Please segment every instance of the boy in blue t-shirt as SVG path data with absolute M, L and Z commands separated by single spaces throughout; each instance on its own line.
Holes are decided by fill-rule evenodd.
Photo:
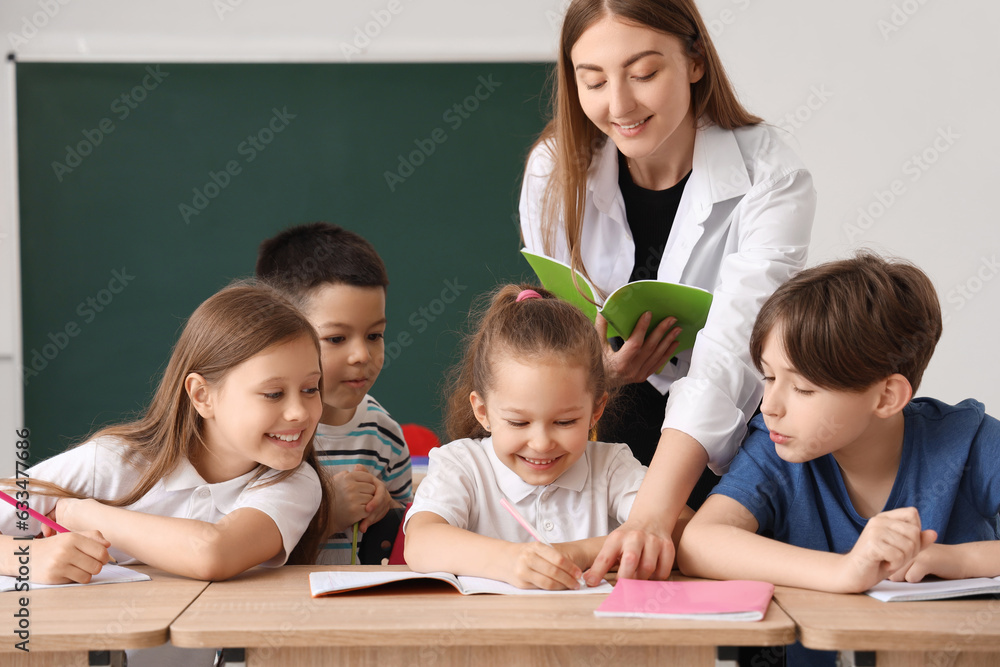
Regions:
M 911 399 L 942 331 L 938 298 L 928 277 L 915 266 L 863 253 L 853 259 L 829 263 L 804 271 L 778 289 L 759 311 L 750 342 L 752 357 L 766 384 L 760 414 L 751 421 L 749 434 L 729 470 L 684 531 L 678 550 L 678 565 L 685 574 L 720 579 L 756 579 L 784 585 L 841 593 L 863 592 L 884 579 L 916 582 L 931 574 L 945 579 L 1000 575 L 1000 422 L 986 414 L 983 405 L 971 398 L 953 406 L 928 398 Z

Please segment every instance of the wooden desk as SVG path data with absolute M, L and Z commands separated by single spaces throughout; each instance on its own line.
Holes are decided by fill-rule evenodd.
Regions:
M 170 623 L 208 586 L 208 582 L 197 581 L 165 573 L 147 566 L 128 566 L 151 575 L 152 581 L 39 590 L 28 593 L 10 592 L 0 593 L 3 622 L 0 626 L 0 664 L 9 667 L 54 665 L 87 667 L 89 651 L 114 651 L 157 646 L 167 642 Z M 16 649 L 15 644 L 22 640 L 14 634 L 16 621 L 11 615 L 19 609 L 18 597 L 29 597 L 30 629 L 29 654 Z
M 865 595 L 840 595 L 776 586 L 775 600 L 797 625 L 800 640 L 808 649 L 874 651 L 878 667 L 913 667 L 925 665 L 939 667 L 1000 666 L 1000 599 L 965 599 L 934 601 L 885 603 Z
M 247 666 L 329 664 L 375 667 L 390 665 L 566 665 L 714 665 L 716 645 L 783 645 L 794 641 L 794 625 L 785 613 L 773 604 L 764 620 L 755 623 L 672 621 L 596 617 L 592 614 L 604 595 L 531 597 L 487 595 L 463 596 L 443 582 L 418 582 L 314 599 L 309 596 L 308 573 L 334 566 L 288 566 L 275 570 L 254 570 L 230 581 L 213 583 L 169 628 L 174 646 L 247 648 Z

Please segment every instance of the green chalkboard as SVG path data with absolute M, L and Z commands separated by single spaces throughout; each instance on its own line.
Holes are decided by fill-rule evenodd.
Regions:
M 389 268 L 387 364 L 372 392 L 400 422 L 440 427 L 442 373 L 456 360 L 456 345 L 473 298 L 497 283 L 532 275 L 518 254 L 517 200 L 524 158 L 543 123 L 547 67 L 543 64 L 274 65 L 21 63 L 16 66 L 21 224 L 25 425 L 31 429 L 35 461 L 66 448 L 99 426 L 134 416 L 148 401 L 186 317 L 201 301 L 235 278 L 252 274 L 258 242 L 288 226 L 324 219 L 357 231 L 374 243 Z

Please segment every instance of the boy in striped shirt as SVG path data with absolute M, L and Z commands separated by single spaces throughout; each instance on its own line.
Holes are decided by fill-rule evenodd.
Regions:
M 321 345 L 323 398 L 324 408 L 314 442 L 320 461 L 329 473 L 334 492 L 330 514 L 332 534 L 322 547 L 319 564 L 349 564 L 352 560 L 353 525 L 357 523 L 362 534 L 392 509 L 402 507 L 412 499 L 411 463 L 401 428 L 368 392 L 383 366 L 387 273 L 383 262 L 369 242 L 354 232 L 324 222 L 293 227 L 260 244 L 255 275 L 280 289 L 295 301 L 317 330 Z

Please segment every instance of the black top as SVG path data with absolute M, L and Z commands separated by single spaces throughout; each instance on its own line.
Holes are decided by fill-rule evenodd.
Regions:
M 619 184 L 624 200 L 628 224 L 631 231 L 635 247 L 634 264 L 629 281 L 656 279 L 657 271 L 672 224 L 674 220 L 685 185 L 690 176 L 690 171 L 675 185 L 663 191 L 648 190 L 637 185 L 632 180 L 625 156 L 619 151 Z

